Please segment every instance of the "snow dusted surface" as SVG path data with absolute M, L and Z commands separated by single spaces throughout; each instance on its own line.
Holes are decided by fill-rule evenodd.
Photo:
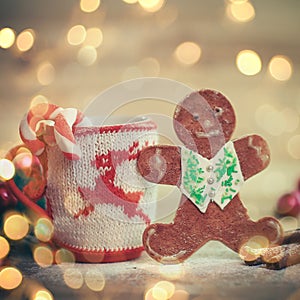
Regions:
M 47 268 L 40 268 L 35 264 L 24 261 L 20 264 L 25 282 L 27 279 L 29 285 L 36 282 L 48 289 L 56 299 L 144 299 L 151 300 L 156 298 L 145 298 L 146 292 L 159 281 L 169 281 L 175 285 L 175 293 L 171 299 L 178 300 L 227 299 L 282 299 L 293 300 L 300 299 L 300 264 L 279 271 L 269 270 L 262 265 L 249 267 L 240 260 L 239 256 L 218 242 L 210 242 L 191 257 L 184 264 L 170 266 L 162 265 L 153 260 L 144 252 L 140 258 L 132 261 L 118 263 L 100 264 L 67 264 L 63 266 L 54 265 Z M 90 290 L 86 277 L 93 278 L 97 286 L 104 285 L 101 291 Z M 68 281 L 78 285 L 77 288 L 66 286 L 64 274 L 68 274 Z

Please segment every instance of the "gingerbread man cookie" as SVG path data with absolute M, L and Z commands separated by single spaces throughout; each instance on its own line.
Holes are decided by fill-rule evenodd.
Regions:
M 172 185 L 176 185 L 182 192 L 181 200 L 172 224 L 155 223 L 147 227 L 143 235 L 143 241 L 145 249 L 150 256 L 160 262 L 169 264 L 182 262 L 210 240 L 218 240 L 236 252 L 240 251 L 243 246 L 254 236 L 264 236 L 268 241 L 269 245 L 276 245 L 281 243 L 283 233 L 279 222 L 275 218 L 265 217 L 255 222 L 249 218 L 247 211 L 240 199 L 239 192 L 243 183 L 249 178 L 266 168 L 270 159 L 270 154 L 267 144 L 263 138 L 257 135 L 250 135 L 231 141 L 230 139 L 234 130 L 236 121 L 233 108 L 225 96 L 218 92 L 210 90 L 202 90 L 191 94 L 182 101 L 175 109 L 173 126 L 179 139 L 183 142 L 184 146 L 157 145 L 146 148 L 141 153 L 138 160 L 138 167 L 143 177 L 151 182 Z

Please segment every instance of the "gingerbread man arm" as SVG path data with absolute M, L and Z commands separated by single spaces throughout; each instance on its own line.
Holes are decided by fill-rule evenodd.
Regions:
M 239 159 L 240 164 L 243 175 L 245 180 L 254 175 L 258 173 L 267 167 L 270 161 L 270 151 L 266 142 L 263 138 L 258 135 L 250 135 L 234 141 L 234 146 Z
M 138 158 L 138 168 L 142 176 L 147 180 L 154 183 L 166 184 L 171 185 L 175 185 L 179 186 L 181 177 L 181 163 L 180 148 L 176 146 L 171 146 L 165 145 L 157 146 L 158 145 L 148 147 L 142 150 Z

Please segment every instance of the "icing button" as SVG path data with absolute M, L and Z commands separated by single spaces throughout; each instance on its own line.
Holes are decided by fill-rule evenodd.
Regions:
M 210 178 L 207 179 L 207 183 L 209 184 L 213 184 L 214 183 L 214 179 L 210 177 Z
M 210 172 L 213 170 L 213 166 L 212 165 L 208 165 L 210 166 L 207 166 L 207 171 Z
M 210 191 L 209 193 L 209 197 L 212 198 L 214 198 L 215 194 L 215 192 L 214 191 Z

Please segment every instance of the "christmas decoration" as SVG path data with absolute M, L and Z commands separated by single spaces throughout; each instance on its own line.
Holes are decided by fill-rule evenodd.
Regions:
M 278 202 L 277 200 L 276 213 L 280 216 L 291 216 L 296 218 L 300 216 L 300 182 L 299 182 L 295 190 L 285 194 L 279 197 Z

